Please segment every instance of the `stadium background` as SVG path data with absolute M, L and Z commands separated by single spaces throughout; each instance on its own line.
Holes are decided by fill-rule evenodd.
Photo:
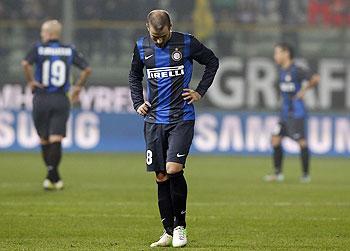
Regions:
M 192 149 L 193 153 L 238 154 L 267 155 L 270 151 L 269 137 L 276 123 L 279 100 L 277 85 L 277 72 L 272 59 L 273 45 L 279 41 L 288 41 L 295 46 L 298 61 L 321 74 L 321 83 L 317 89 L 308 93 L 306 100 L 311 113 L 308 126 L 311 151 L 316 154 L 325 155 L 347 156 L 350 152 L 350 122 L 348 112 L 350 105 L 350 69 L 349 65 L 350 45 L 350 2 L 343 0 L 211 0 L 172 1 L 168 0 L 137 0 L 133 1 L 119 0 L 63 0 L 1 0 L 0 5 L 0 67 L 1 71 L 0 90 L 0 149 L 7 151 L 32 151 L 37 149 L 37 138 L 30 118 L 31 96 L 24 82 L 20 61 L 34 42 L 38 40 L 40 25 L 45 19 L 56 18 L 64 23 L 63 41 L 72 43 L 85 54 L 93 69 L 93 75 L 81 97 L 81 105 L 74 107 L 69 126 L 68 136 L 65 142 L 66 151 L 125 152 L 143 152 L 142 121 L 131 108 L 127 78 L 135 39 L 145 33 L 145 17 L 149 10 L 156 8 L 167 8 L 172 15 L 175 30 L 192 33 L 214 50 L 220 59 L 220 69 L 213 85 L 204 99 L 196 105 L 197 111 L 196 135 Z M 287 139 L 284 143 L 287 151 L 294 154 L 299 148 Z M 201 66 L 196 65 L 192 85 L 196 85 L 201 75 Z M 74 71 L 72 81 L 78 75 Z
M 167 8 L 173 16 L 174 29 L 194 33 L 220 56 L 220 71 L 209 93 L 197 105 L 196 135 L 185 171 L 189 189 L 187 223 L 189 243 L 185 250 L 349 250 L 350 244 L 349 160 L 350 144 L 350 66 L 349 62 L 350 48 L 350 1 L 343 0 L 114 0 L 0 0 L 0 250 L 145 250 L 161 233 L 161 225 L 158 214 L 156 186 L 153 175 L 145 172 L 143 148 L 142 119 L 131 109 L 127 79 L 135 38 L 145 33 L 145 16 L 152 8 Z M 64 191 L 44 192 L 41 185 L 46 173 L 31 120 L 31 93 L 25 86 L 20 61 L 38 37 L 41 23 L 48 18 L 57 18 L 64 23 L 64 41 L 74 43 L 86 56 L 93 68 L 93 75 L 81 97 L 81 105 L 74 107 L 60 169 L 65 185 Z M 284 166 L 285 181 L 280 183 L 266 183 L 262 179 L 271 169 L 269 136 L 275 122 L 279 104 L 276 82 L 277 73 L 272 58 L 273 44 L 284 39 L 295 44 L 299 61 L 321 73 L 322 82 L 314 92 L 309 92 L 307 99 L 310 110 L 309 131 L 310 147 L 314 153 L 311 159 L 311 184 L 300 183 L 300 163 L 297 156 L 287 156 Z M 201 74 L 201 66 L 196 65 L 195 73 L 192 84 L 197 84 Z M 286 142 L 288 152 L 296 152 L 295 147 Z M 72 80 L 78 76 L 74 71 Z

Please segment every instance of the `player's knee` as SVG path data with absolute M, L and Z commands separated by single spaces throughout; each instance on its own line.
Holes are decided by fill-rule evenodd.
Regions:
M 281 138 L 282 137 L 273 135 L 271 138 L 271 143 L 273 147 L 279 147 L 277 146 L 281 145 Z
M 63 140 L 63 136 L 61 135 L 50 135 L 49 137 L 49 141 L 50 143 L 61 142 Z
M 169 174 L 168 175 L 169 179 L 172 180 L 183 177 L 184 171 L 182 170 L 180 171 L 175 173 Z
M 301 139 L 298 141 L 300 148 L 306 148 L 307 146 L 307 141 L 305 139 Z
M 41 145 L 45 145 L 49 144 L 49 140 L 44 138 L 40 138 L 40 143 Z
M 156 172 L 156 181 L 159 182 L 166 182 L 164 181 L 168 180 L 168 176 L 167 173 L 163 172 Z
M 173 174 L 181 172 L 183 169 L 183 164 L 173 162 L 169 162 L 166 164 L 166 168 L 167 174 Z

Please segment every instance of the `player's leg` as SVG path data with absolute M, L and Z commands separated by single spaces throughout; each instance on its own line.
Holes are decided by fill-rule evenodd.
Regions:
M 187 185 L 183 170 L 183 164 L 176 163 L 172 162 L 167 162 L 167 172 L 169 177 L 170 183 L 170 187 L 172 203 L 174 211 L 174 224 L 173 239 L 172 243 L 173 247 L 181 247 L 187 245 L 186 222 L 186 214 L 187 192 Z
M 306 119 L 302 118 L 300 119 L 296 119 L 295 122 L 295 129 L 297 137 L 295 139 L 298 143 L 300 147 L 300 155 L 302 170 L 302 175 L 300 181 L 304 183 L 307 183 L 311 181 L 310 174 L 310 169 L 309 165 L 310 159 L 310 155 L 306 138 L 305 127 L 305 120 Z
M 49 146 L 49 141 L 43 138 L 40 138 L 40 142 L 42 157 L 46 166 L 48 165 L 48 158 L 49 150 L 50 150 L 49 148 L 50 144 Z
M 173 246 L 176 247 L 180 247 L 187 244 L 186 227 L 186 215 L 187 193 L 187 185 L 183 170 L 185 165 L 186 159 L 188 155 L 194 134 L 194 121 L 183 121 L 173 126 L 169 131 L 169 138 L 168 136 L 169 146 L 167 156 L 166 170 L 169 177 L 172 202 L 174 211 L 174 223 Z
M 50 151 L 48 161 L 49 166 L 52 171 L 52 179 L 57 189 L 62 189 L 63 187 L 63 182 L 59 174 L 59 165 L 61 161 L 62 157 L 62 145 L 63 135 L 56 135 L 54 134 L 49 136 L 50 147 Z
M 170 182 L 167 174 L 163 171 L 164 172 L 156 172 L 156 177 L 158 188 L 158 205 L 162 223 L 165 231 L 166 231 L 166 233 L 172 236 L 173 232 L 173 225 L 174 217 L 172 203 L 170 191 Z
M 278 135 L 273 135 L 271 139 L 271 143 L 273 148 L 273 156 L 274 170 L 276 175 L 281 174 L 282 172 L 283 151 L 282 146 L 282 137 Z
M 53 94 L 51 97 L 51 103 L 52 107 L 50 119 L 49 138 L 50 147 L 50 151 L 48 161 L 49 159 L 49 165 L 52 169 L 53 177 L 53 181 L 55 184 L 56 189 L 63 189 L 63 182 L 61 179 L 59 172 L 59 167 L 62 157 L 62 141 L 66 134 L 66 125 L 69 117 L 69 113 L 70 105 L 68 98 L 64 95 L 60 94 Z
M 263 178 L 267 181 L 283 181 L 284 179 L 282 167 L 283 161 L 283 154 L 282 141 L 283 137 L 285 134 L 285 125 L 281 121 L 275 129 L 271 138 L 271 143 L 273 150 L 272 154 L 274 173 L 270 175 L 267 175 Z
M 45 181 L 44 179 L 43 185 L 44 189 L 48 190 L 52 190 L 55 189 L 54 182 L 54 177 L 53 170 L 50 164 L 50 149 L 51 145 L 47 139 L 41 138 L 40 141 L 41 146 L 42 154 L 43 159 L 47 168 L 47 175 Z
M 166 162 L 167 173 L 170 181 L 170 188 L 171 196 L 174 212 L 174 228 L 181 226 L 186 227 L 186 222 L 185 218 L 186 214 L 187 189 L 187 184 L 184 175 L 183 168 L 183 164 L 172 162 Z
M 47 174 L 46 178 L 43 183 L 43 188 L 49 190 L 54 189 L 52 174 L 52 170 L 49 164 L 50 147 L 49 138 L 50 115 L 49 104 L 47 103 L 48 99 L 45 94 L 36 94 L 33 99 L 33 109 L 32 114 L 33 120 L 37 133 L 40 138 L 40 142 L 42 155 L 45 165 L 47 169 Z
M 165 162 L 165 158 L 167 146 L 167 143 L 163 129 L 161 125 L 150 123 L 145 122 L 144 129 L 144 134 L 146 146 L 146 159 L 147 171 L 155 172 L 158 191 L 158 205 L 161 221 L 163 225 L 164 229 L 163 235 L 161 236 L 159 240 L 151 244 L 151 247 L 166 246 L 170 246 L 172 242 L 173 227 L 173 223 L 174 219 L 171 199 L 170 188 L 170 182 L 166 173 Z
M 308 147 L 307 142 L 305 139 L 301 139 L 297 141 L 300 147 L 300 155 L 302 167 L 302 173 L 301 182 L 311 182 L 309 166 L 310 156 Z
M 170 193 L 170 182 L 167 175 L 165 171 L 161 172 L 156 172 L 156 178 L 158 189 L 158 206 L 161 218 L 162 223 L 164 228 L 164 231 L 162 235 L 159 240 L 151 244 L 151 247 L 157 247 L 161 246 L 163 247 L 172 245 L 173 225 L 173 221 L 174 217 Z
M 305 131 L 305 119 L 303 118 L 297 118 L 292 120 L 291 120 L 289 129 L 290 133 L 289 132 L 290 137 L 298 143 L 300 147 L 300 156 L 302 169 L 302 173 L 301 182 L 306 182 L 306 183 L 311 181 L 309 171 L 309 161 L 310 157 Z

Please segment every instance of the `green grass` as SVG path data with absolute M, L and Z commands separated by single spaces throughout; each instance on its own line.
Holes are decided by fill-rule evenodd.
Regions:
M 312 160 L 312 181 L 309 185 L 299 183 L 300 167 L 298 158 L 287 158 L 285 162 L 286 181 L 280 184 L 263 182 L 261 177 L 270 171 L 270 158 L 256 158 L 191 156 L 188 160 L 186 175 L 189 187 L 188 206 L 188 231 L 189 243 L 185 250 L 350 250 L 350 168 L 348 159 L 329 159 L 325 158 Z M 152 174 L 145 172 L 143 156 L 135 154 L 65 154 L 61 166 L 61 172 L 66 185 L 65 190 L 57 192 L 44 192 L 41 186 L 45 173 L 39 154 L 26 154 L 0 153 L 0 250 L 149 250 L 148 245 L 160 236 L 162 230 L 158 214 L 155 182 Z

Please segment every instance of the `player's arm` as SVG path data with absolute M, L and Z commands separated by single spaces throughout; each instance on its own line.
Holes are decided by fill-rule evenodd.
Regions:
M 131 93 L 131 97 L 133 104 L 134 109 L 136 110 L 138 114 L 142 115 L 146 115 L 148 111 L 150 104 L 144 101 L 142 81 L 144 76 L 143 71 L 144 64 L 141 59 L 139 53 L 137 46 L 136 44 L 134 50 L 134 51 L 132 59 L 131 68 L 129 75 L 129 84 Z
M 318 85 L 320 81 L 320 75 L 318 74 L 313 74 L 309 71 L 307 70 L 299 69 L 299 73 L 300 77 L 302 80 L 304 79 L 308 80 L 307 84 L 302 87 L 300 91 L 296 94 L 296 98 L 301 99 L 303 99 L 305 95 L 306 92 L 310 89 L 312 89 Z
M 27 85 L 31 88 L 32 92 L 35 88 L 44 88 L 44 86 L 36 81 L 34 77 L 33 70 L 33 65 L 37 56 L 37 48 L 35 47 L 33 47 L 22 61 L 21 64 L 23 68 L 25 78 Z
M 81 69 L 81 71 L 78 78 L 74 84 L 73 87 L 72 93 L 70 98 L 73 104 L 79 101 L 79 95 L 82 89 L 85 85 L 89 76 L 90 76 L 92 72 L 92 68 L 89 66 L 88 62 L 84 59 L 83 55 L 75 50 L 74 51 L 73 60 L 73 64 L 79 68 Z
M 184 89 L 185 92 L 183 94 L 184 100 L 186 100 L 190 103 L 194 102 L 200 99 L 205 94 L 212 83 L 219 66 L 219 61 L 213 52 L 213 51 L 208 48 L 198 41 L 195 37 L 191 36 L 191 44 L 190 49 L 191 53 L 191 57 L 199 63 L 206 66 L 205 67 L 204 73 L 200 82 L 195 90 L 188 89 Z

